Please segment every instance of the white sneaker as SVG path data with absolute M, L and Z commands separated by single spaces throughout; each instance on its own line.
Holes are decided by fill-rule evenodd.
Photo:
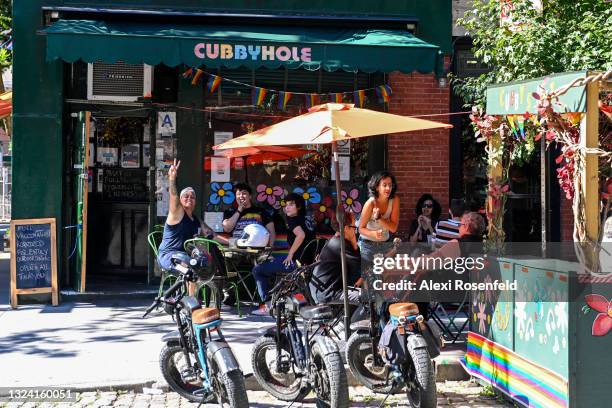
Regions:
M 262 305 L 257 309 L 250 313 L 253 315 L 258 316 L 270 316 L 270 311 L 269 307 L 265 304 L 263 305 Z

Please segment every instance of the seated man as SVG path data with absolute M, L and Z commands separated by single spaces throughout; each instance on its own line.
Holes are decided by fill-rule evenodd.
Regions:
M 239 239 L 242 235 L 244 229 L 247 225 L 255 223 L 262 225 L 269 231 L 270 235 L 269 246 L 272 247 L 275 241 L 275 233 L 274 224 L 265 210 L 259 207 L 252 205 L 252 189 L 246 183 L 237 183 L 234 188 L 236 197 L 237 209 L 230 209 L 224 212 L 222 224 L 224 231 L 232 234 L 232 238 Z
M 329 240 L 320 253 L 319 263 L 314 269 L 309 286 L 311 294 L 316 303 L 325 303 L 334 300 L 343 300 L 343 285 L 341 261 L 341 238 L 337 221 L 333 218 L 332 226 L 337 233 Z M 353 213 L 345 212 L 345 224 L 344 228 L 346 255 L 347 276 L 349 285 L 353 285 L 361 273 L 361 257 L 357 242 L 355 218 Z M 360 291 L 356 289 L 349 289 L 348 296 L 350 301 L 357 301 L 360 295 Z
M 213 230 L 200 220 L 193 212 L 195 208 L 196 200 L 195 192 L 193 188 L 189 187 L 184 188 L 179 196 L 176 185 L 176 176 L 181 162 L 175 160 L 168 172 L 170 198 L 169 203 L 169 210 L 164 227 L 162 241 L 159 247 L 159 253 L 158 257 L 159 265 L 164 269 L 170 271 L 174 270 L 171 260 L 173 255 L 178 252 L 184 252 L 184 244 L 186 240 L 202 235 L 214 235 Z M 195 286 L 190 286 L 190 295 L 195 290 Z
M 434 244 L 436 248 L 439 248 L 451 240 L 459 238 L 459 230 L 461 223 L 461 219 L 465 211 L 465 204 L 463 200 L 459 199 L 452 199 L 449 211 L 450 218 L 447 220 L 439 221 L 435 228 L 435 235 Z

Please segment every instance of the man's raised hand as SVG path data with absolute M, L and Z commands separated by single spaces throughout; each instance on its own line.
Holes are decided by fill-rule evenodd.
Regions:
M 168 176 L 170 180 L 175 180 L 177 175 L 178 169 L 180 165 L 180 160 L 178 161 L 175 159 L 174 158 L 174 162 L 170 167 L 170 168 L 168 172 Z

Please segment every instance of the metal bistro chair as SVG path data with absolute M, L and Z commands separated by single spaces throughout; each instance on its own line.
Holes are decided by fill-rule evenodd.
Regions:
M 230 279 L 238 277 L 238 272 L 230 271 L 227 266 L 227 261 L 223 259 L 223 263 L 225 276 L 221 277 L 227 284 L 229 288 L 234 292 L 235 298 L 235 306 L 241 318 L 243 315 L 241 311 L 240 300 L 238 288 L 238 282 L 236 282 L 225 280 L 225 278 Z M 205 238 L 194 238 L 184 242 L 185 249 L 190 242 L 196 245 L 203 245 L 212 256 L 211 246 L 215 246 L 223 257 L 225 248 L 219 243 L 213 240 Z M 199 290 L 201 291 L 203 301 L 205 304 L 207 300 L 206 285 L 203 285 Z M 217 293 L 216 303 L 219 304 L 221 301 L 220 297 L 221 293 Z
M 161 277 L 159 289 L 158 296 L 161 296 L 163 292 L 166 283 L 170 286 L 176 281 L 176 277 L 166 270 L 160 266 L 157 260 L 159 253 L 159 245 L 161 241 L 163 234 L 163 226 L 155 225 L 152 232 L 148 234 L 147 239 L 150 246 L 155 256 L 155 261 L 160 268 L 161 272 Z
M 306 265 L 304 260 L 305 256 L 309 251 L 313 251 L 313 257 L 312 262 L 316 262 L 323 248 L 329 240 L 325 238 L 316 238 L 307 244 L 302 253 L 298 259 L 301 265 Z

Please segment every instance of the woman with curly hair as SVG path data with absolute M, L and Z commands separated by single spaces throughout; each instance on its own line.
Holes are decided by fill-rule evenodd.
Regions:
M 434 230 L 441 214 L 441 205 L 435 200 L 431 194 L 423 194 L 419 199 L 416 206 L 415 211 L 417 218 L 412 221 L 409 232 L 410 242 L 428 242 L 428 237 L 433 237 Z
M 399 222 L 400 202 L 399 197 L 396 197 L 397 184 L 394 176 L 390 172 L 382 171 L 374 174 L 368 183 L 368 188 L 370 197 L 364 205 L 361 215 L 359 225 L 360 240 L 359 241 L 362 258 L 367 261 L 372 261 L 375 254 L 380 253 L 385 253 L 389 250 L 391 243 L 391 238 L 390 234 L 397 231 Z

